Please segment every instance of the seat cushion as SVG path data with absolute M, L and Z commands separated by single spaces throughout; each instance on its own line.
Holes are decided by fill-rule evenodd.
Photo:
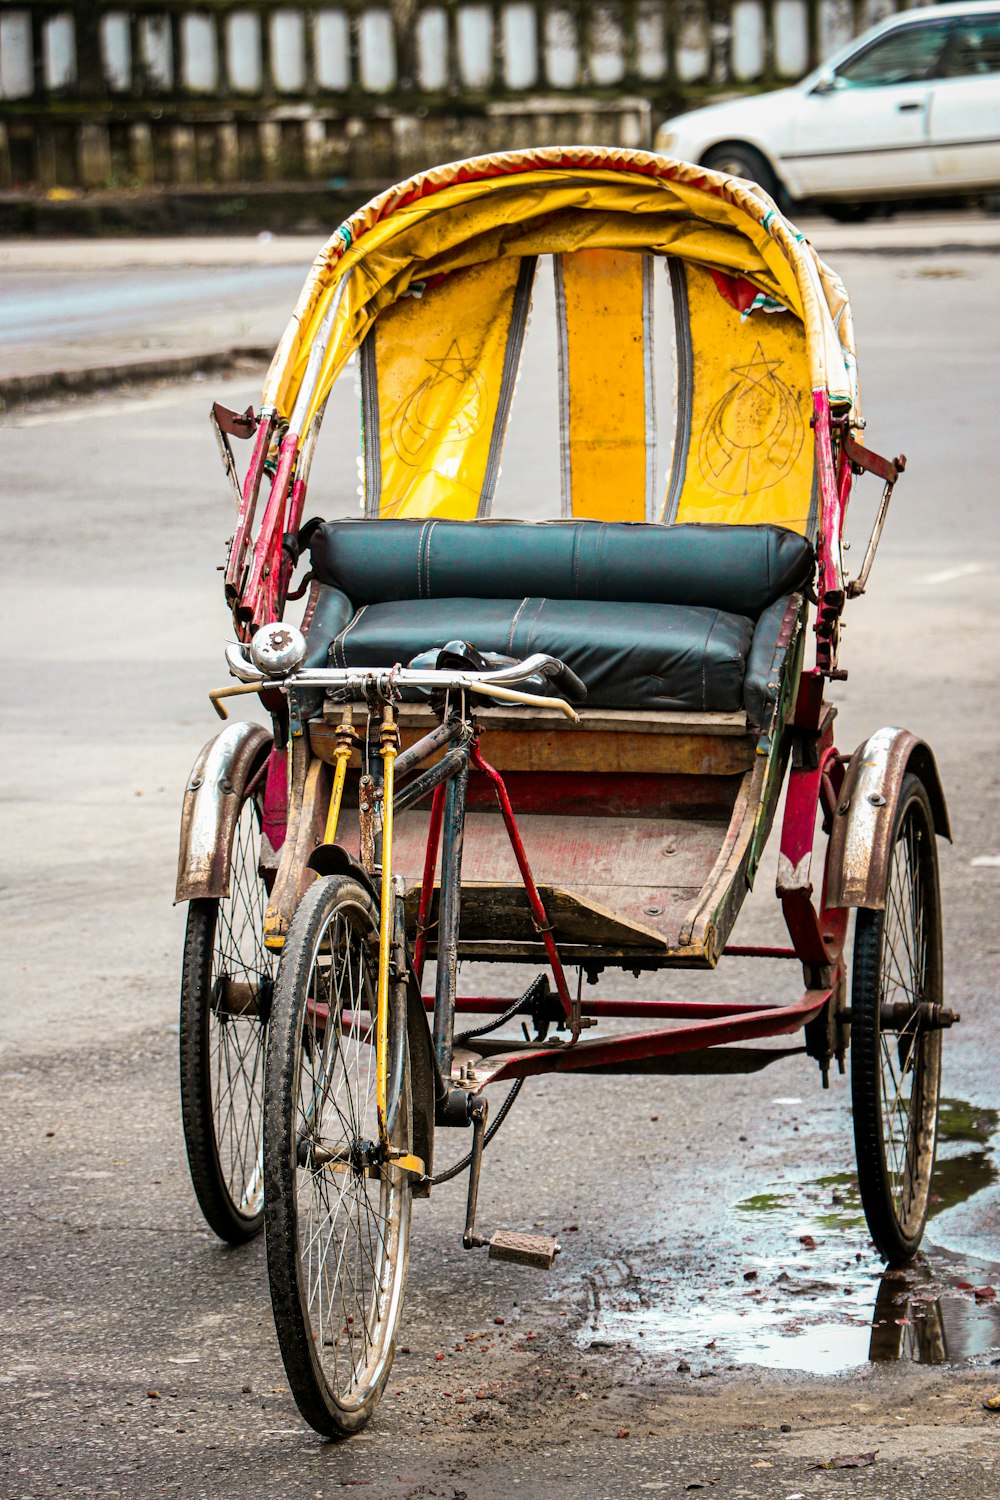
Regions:
M 587 689 L 586 708 L 638 708 L 734 712 L 744 709 L 744 680 L 754 635 L 754 621 L 736 614 L 698 607 L 540 598 L 503 599 L 453 598 L 392 601 L 364 606 L 332 640 L 329 657 L 332 666 L 382 666 L 408 662 L 420 653 L 461 637 L 482 651 L 522 658 L 539 651 L 559 658 L 581 678 Z
M 673 525 L 586 521 L 528 522 L 508 521 L 385 520 L 324 522 L 311 539 L 312 569 L 321 581 L 342 590 L 356 606 L 401 600 L 473 598 L 502 601 L 523 597 L 705 607 L 756 621 L 772 603 L 805 586 L 813 574 L 814 551 L 806 538 L 778 526 Z

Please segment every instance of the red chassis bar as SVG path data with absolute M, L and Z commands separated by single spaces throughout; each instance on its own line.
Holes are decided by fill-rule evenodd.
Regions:
M 720 1002 L 672 1000 L 613 999 L 595 998 L 582 1002 L 581 1009 L 586 1016 L 613 1018 L 666 1018 L 695 1020 L 768 1013 L 777 1009 L 772 1001 Z M 512 999 L 492 996 L 460 996 L 456 1002 L 456 1013 L 486 1015 L 503 1013 L 513 1004 Z M 433 1011 L 434 995 L 424 995 L 422 1000 L 426 1010 Z
M 534 1076 L 552 1072 L 576 1071 L 638 1061 L 741 1041 L 783 1035 L 798 1031 L 818 1014 L 832 994 L 832 989 L 808 990 L 796 1003 L 781 1006 L 743 1007 L 742 1012 L 722 1019 L 705 1019 L 681 1027 L 578 1042 L 561 1046 L 543 1046 L 485 1059 L 476 1065 L 476 1077 L 483 1085 L 505 1079 Z
M 701 1016 L 685 1026 L 600 1039 L 526 1048 L 480 1061 L 474 1070 L 481 1085 L 506 1079 L 533 1076 L 553 1072 L 582 1071 L 741 1042 L 795 1033 L 815 1017 L 830 998 L 833 989 L 809 990 L 793 1004 L 775 1006 L 765 1001 L 717 1005 L 701 1002 L 595 1002 L 585 1007 L 588 1014 Z M 456 1005 L 457 1011 L 482 1012 L 507 1007 L 508 1001 L 464 996 Z M 314 1013 L 325 1022 L 327 1006 L 314 1005 Z M 424 997 L 424 1006 L 433 1009 L 434 997 Z

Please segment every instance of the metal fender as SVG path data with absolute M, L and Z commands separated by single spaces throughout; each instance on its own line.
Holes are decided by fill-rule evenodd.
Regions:
M 175 904 L 197 898 L 221 898 L 227 895 L 234 828 L 244 789 L 270 752 L 273 740 L 270 730 L 254 722 L 232 721 L 204 746 L 194 764 L 185 791 L 182 813 Z
M 925 742 L 904 729 L 885 727 L 873 734 L 851 757 L 833 819 L 827 855 L 826 906 L 833 908 L 853 907 L 882 908 L 884 901 L 893 828 L 904 776 L 910 771 L 919 776 L 927 791 L 937 834 L 951 840 L 951 831 L 944 794 L 933 753 Z

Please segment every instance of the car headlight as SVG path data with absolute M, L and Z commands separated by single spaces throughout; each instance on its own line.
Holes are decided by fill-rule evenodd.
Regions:
M 675 145 L 677 140 L 677 132 L 662 127 L 656 132 L 655 145 L 657 152 L 668 155 L 672 154 Z

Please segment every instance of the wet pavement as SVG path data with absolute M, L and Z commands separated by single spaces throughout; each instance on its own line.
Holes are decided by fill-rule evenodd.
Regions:
M 786 1180 L 780 1188 L 750 1195 L 732 1205 L 732 1230 L 745 1236 L 741 1253 L 734 1243 L 735 1265 L 723 1279 L 704 1275 L 705 1266 L 663 1265 L 655 1277 L 641 1277 L 626 1261 L 587 1277 L 590 1307 L 579 1340 L 583 1348 L 641 1348 L 644 1358 L 679 1358 L 678 1370 L 696 1376 L 748 1366 L 832 1375 L 873 1362 L 911 1361 L 926 1364 L 1000 1365 L 1000 1264 L 949 1247 L 961 1238 L 961 1206 L 997 1182 L 998 1168 L 991 1141 L 999 1123 L 996 1110 L 976 1110 L 963 1100 L 942 1100 L 940 1141 L 931 1215 L 922 1253 L 910 1268 L 887 1270 L 868 1242 L 854 1172 Z M 802 1098 L 783 1096 L 771 1102 L 785 1111 L 793 1129 L 808 1107 Z

